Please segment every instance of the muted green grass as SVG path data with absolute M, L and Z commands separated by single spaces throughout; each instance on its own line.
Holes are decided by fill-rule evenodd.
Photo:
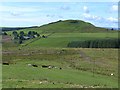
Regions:
M 59 33 L 68 33 L 72 32 L 81 33 L 79 32 L 84 33 L 90 33 L 91 32 L 92 33 L 99 32 L 97 33 L 102 32 L 117 32 L 115 31 L 107 31 L 107 29 L 95 27 L 95 26 L 88 22 L 86 22 L 79 20 L 77 20 L 76 19 L 77 23 L 70 23 L 76 20 L 63 20 L 65 21 L 60 21 L 48 24 L 41 26 L 38 28 L 37 27 L 38 30 L 36 31 L 42 31 L 42 33 L 50 33 L 54 32 Z
M 73 88 L 71 87 L 76 88 L 76 87 L 81 88 L 87 87 L 108 88 L 114 88 L 118 87 L 118 49 L 103 49 L 77 48 L 66 48 L 67 44 L 72 41 L 87 40 L 110 38 L 118 38 L 118 33 L 70 33 L 66 33 L 66 30 L 65 33 L 60 33 L 62 32 L 52 34 L 52 35 L 47 38 L 42 38 L 38 39 L 38 38 L 33 39 L 24 41 L 25 42 L 21 45 L 17 45 L 12 42 L 14 41 L 12 41 L 8 43 L 3 43 L 3 62 L 8 62 L 11 64 L 7 66 L 3 66 L 3 87 L 8 88 L 15 88 L 13 87 L 20 88 L 22 87 L 33 88 L 37 87 L 42 88 Z M 37 29 L 29 29 L 25 30 L 25 34 L 26 33 L 30 30 L 34 30 L 38 32 L 42 35 L 47 35 L 51 34 L 51 31 L 46 33 L 42 31 L 45 29 L 41 30 L 36 28 Z M 41 68 L 41 65 L 52 65 L 58 67 L 55 69 L 56 68 L 51 69 L 47 69 Z M 38 66 L 37 68 L 31 67 L 28 66 L 29 62 L 31 64 L 37 64 Z M 114 73 L 113 77 L 109 74 Z M 58 69 L 62 66 L 62 70 Z M 39 83 L 42 82 L 42 84 Z M 11 33 L 10 31 L 9 34 Z
M 84 72 L 83 70 L 83 72 L 75 70 L 65 69 L 61 70 L 51 69 L 35 68 L 26 66 L 28 65 L 21 64 L 17 64 L 17 65 L 5 66 L 3 67 L 6 72 L 6 73 L 4 71 L 3 74 L 3 78 L 5 81 L 11 79 L 11 82 L 10 83 L 14 81 L 14 79 L 18 80 L 15 82 L 18 83 L 18 82 L 23 80 L 22 84 L 24 84 L 24 80 L 29 80 L 29 81 L 33 80 L 33 82 L 36 80 L 43 81 L 41 80 L 45 80 L 57 83 L 59 82 L 64 83 L 68 83 L 77 84 L 85 86 L 92 86 L 97 85 L 103 87 L 108 87 L 110 88 L 117 87 L 117 79 L 112 78 L 114 77 L 108 76 L 104 76 L 95 74 L 94 78 L 93 75 L 93 73 L 88 72 Z M 3 83 L 3 87 L 7 87 L 5 86 L 4 85 L 4 81 Z M 11 72 L 8 71 L 11 70 L 13 71 Z M 40 85 L 37 87 L 41 87 Z M 10 73 L 8 74 L 7 74 L 8 72 Z M 32 87 L 32 82 L 31 85 Z M 47 87 L 49 87 L 48 85 Z M 18 85 L 19 87 L 19 84 Z M 34 87 L 34 84 L 33 85 Z
M 108 88 L 118 87 L 117 78 L 118 74 L 117 57 L 118 57 L 117 53 L 117 49 L 78 49 L 72 48 L 74 49 L 62 48 L 63 49 L 57 48 L 39 48 L 35 47 L 31 48 L 24 47 L 20 50 L 8 49 L 9 54 L 5 53 L 3 55 L 3 61 L 7 61 L 7 59 L 10 63 L 10 65 L 8 66 L 3 66 L 3 87 L 42 87 L 42 88 L 46 87 L 50 88 L 57 87 L 70 87 L 88 87 L 92 86 L 96 87 L 101 88 L 101 87 Z M 59 68 L 48 69 L 41 68 L 41 65 L 52 65 L 58 67 Z M 38 68 L 30 67 L 28 65 L 29 63 L 38 65 Z M 80 51 L 84 52 L 86 54 L 85 58 L 81 53 L 80 55 Z M 46 81 L 46 83 L 44 83 L 40 84 L 41 80 L 42 82 Z M 113 77 L 109 74 L 114 73 Z M 90 59 L 86 59 L 89 55 Z M 60 70 L 59 67 L 62 67 L 62 70 Z M 94 70 L 94 78 L 93 75 L 93 68 Z M 94 63 L 94 59 L 95 61 L 95 66 Z M 111 52 L 111 54 L 108 53 Z M 11 71 L 13 72 L 8 72 Z
M 91 38 L 96 37 L 97 37 L 100 38 L 98 37 L 103 38 L 109 38 L 113 37 L 114 38 L 118 37 L 118 33 L 56 33 L 51 36 L 49 37 L 93 37 Z
M 47 38 L 42 38 L 28 45 L 28 46 L 32 46 L 47 47 L 67 47 L 67 44 L 72 41 L 88 40 L 102 39 L 107 38 L 118 38 L 118 33 L 55 33 L 53 34 Z
M 118 38 L 118 33 L 55 33 L 50 36 L 47 37 L 49 38 L 40 38 L 40 39 L 38 38 L 27 40 L 24 41 L 23 44 L 19 45 L 13 43 L 13 41 L 9 42 L 5 42 L 3 43 L 4 47 L 2 48 L 8 47 L 6 48 L 17 46 L 15 47 L 19 46 L 22 47 L 20 46 L 28 45 L 30 47 L 50 47 L 48 48 L 52 47 L 56 48 L 57 47 L 63 47 L 61 48 L 67 47 L 68 43 L 72 41 L 76 41 L 87 40 L 104 39 L 107 38 L 105 39 L 110 38 Z M 43 33 L 45 34 L 41 34 L 41 36 L 43 35 L 47 35 L 46 36 L 52 33 Z

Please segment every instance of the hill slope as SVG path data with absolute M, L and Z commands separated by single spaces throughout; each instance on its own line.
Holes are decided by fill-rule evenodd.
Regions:
M 52 32 L 61 33 L 76 32 L 84 32 L 82 33 L 86 32 L 84 33 L 91 32 L 108 32 L 108 30 L 104 28 L 95 27 L 95 26 L 90 23 L 79 20 L 67 20 L 63 21 L 59 20 L 60 21 L 50 23 L 45 25 L 41 26 L 38 28 L 37 29 L 41 31 L 41 29 L 43 33 L 51 33 Z
M 39 33 L 51 33 L 55 32 L 56 33 L 74 33 L 72 32 L 77 33 L 100 33 L 104 32 L 102 33 L 107 32 L 118 32 L 115 30 L 111 30 L 106 28 L 98 27 L 95 26 L 88 22 L 87 22 L 80 20 L 66 20 L 62 21 L 64 20 L 58 20 L 60 21 L 53 22 L 40 26 L 25 27 L 17 28 L 18 27 L 14 28 L 16 27 L 12 28 L 8 27 L 3 27 L 2 29 L 3 31 L 7 31 L 20 30 L 20 31 L 23 30 L 26 32 L 31 31 L 29 30 L 33 31 L 37 31 Z

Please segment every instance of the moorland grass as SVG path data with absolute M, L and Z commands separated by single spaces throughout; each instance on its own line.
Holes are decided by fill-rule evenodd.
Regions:
M 28 48 L 24 47 L 23 49 L 15 51 L 14 49 L 7 52 L 12 52 L 10 53 L 3 54 L 3 61 L 5 60 L 9 60 L 10 64 L 11 65 L 5 66 L 3 64 L 3 87 L 40 87 L 38 88 L 46 87 L 50 88 L 54 87 L 81 87 L 85 86 L 88 87 L 92 86 L 100 88 L 104 87 L 105 88 L 110 88 L 116 87 L 118 86 L 117 79 L 118 66 L 117 65 L 117 49 L 90 49 L 84 48 L 86 49 L 79 48 L 81 49 L 71 48 L 72 49 L 66 48 L 40 48 L 32 47 L 34 48 Z M 58 68 L 49 69 L 41 68 L 42 65 L 52 65 L 58 67 Z M 29 67 L 28 64 L 35 64 L 39 66 L 37 68 L 33 67 Z M 41 81 L 46 81 L 46 83 L 40 84 Z M 83 52 L 86 56 L 83 55 L 79 52 Z M 109 74 L 114 73 L 113 77 Z M 58 69 L 62 66 L 62 70 Z M 86 59 L 89 57 L 91 59 Z M 56 86 L 53 85 L 54 82 Z M 95 61 L 95 66 L 94 63 L 94 59 Z M 111 54 L 108 53 L 111 52 Z M 94 73 L 94 78 L 93 76 Z

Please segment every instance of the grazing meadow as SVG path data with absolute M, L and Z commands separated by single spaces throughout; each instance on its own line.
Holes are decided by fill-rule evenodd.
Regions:
M 38 37 L 26 40 L 23 40 L 21 44 L 15 42 L 13 34 L 12 35 L 13 31 L 7 31 L 7 35 L 2 35 L 2 72 L 2 87 L 5 88 L 118 88 L 118 48 L 71 48 L 67 47 L 68 43 L 72 42 L 73 41 L 94 40 L 101 39 L 117 39 L 118 37 L 118 32 L 116 31 L 107 31 L 106 29 L 96 28 L 92 25 L 88 23 L 85 26 L 85 22 L 79 22 L 69 20 L 65 22 L 60 21 L 55 23 L 54 23 L 35 28 L 30 29 L 16 30 L 18 33 L 23 30 L 26 35 L 29 31 L 35 31 L 41 35 L 39 36 L 46 36 L 46 38 L 40 37 Z M 75 29 L 74 27 L 73 26 L 77 27 L 79 23 L 82 23 L 83 26 Z M 72 32 L 70 32 L 74 29 L 76 31 Z M 90 31 L 88 31 L 88 30 L 90 26 Z M 73 27 L 73 28 L 70 29 L 70 27 Z M 66 27 L 64 26 L 67 25 Z

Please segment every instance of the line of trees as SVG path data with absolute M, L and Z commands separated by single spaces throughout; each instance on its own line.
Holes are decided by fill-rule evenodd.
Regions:
M 99 39 L 95 40 L 91 40 L 79 41 L 71 41 L 73 42 L 68 43 L 67 47 L 78 48 L 120 48 L 120 39 Z
M 38 33 L 34 31 L 30 31 L 26 34 L 25 35 L 24 31 L 20 31 L 19 34 L 17 31 L 13 31 L 12 34 L 13 34 L 15 43 L 18 41 L 19 44 L 22 44 L 23 42 L 24 39 L 25 41 L 25 36 L 29 37 L 30 38 L 35 38 L 35 35 L 38 37 L 41 35 L 39 34 Z

